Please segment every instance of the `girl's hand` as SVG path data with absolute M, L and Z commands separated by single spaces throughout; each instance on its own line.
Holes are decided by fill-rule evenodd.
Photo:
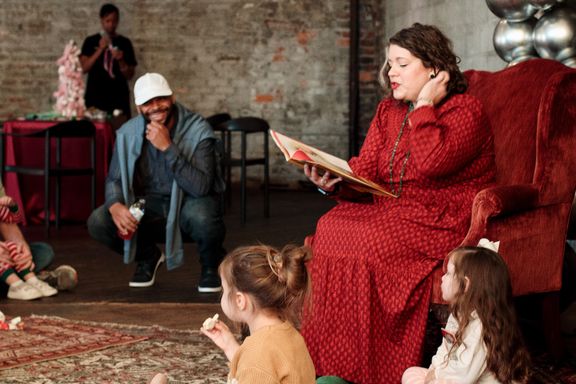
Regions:
M 17 254 L 13 260 L 17 270 L 20 271 L 24 269 L 30 269 L 31 271 L 34 269 L 34 265 L 31 253 L 27 244 L 19 243 L 14 243 L 16 247 Z
M 336 184 L 342 181 L 341 177 L 330 178 L 331 175 L 330 172 L 326 171 L 321 175 L 320 175 L 316 166 L 312 166 L 308 164 L 304 164 L 304 170 L 305 174 L 310 180 L 314 184 L 319 188 L 327 192 L 331 192 L 335 189 Z
M 4 206 L 8 207 L 13 205 L 15 204 L 13 199 L 9 196 L 2 196 L 4 197 L 0 197 L 0 206 Z
M 35 264 L 33 263 L 33 259 L 29 246 L 26 242 L 21 242 L 23 243 L 18 243 L 18 249 L 22 257 L 22 260 L 19 265 L 20 268 L 27 268 L 33 271 L 35 267 Z
M 215 325 L 211 330 L 207 330 L 202 327 L 199 331 L 211 339 L 217 346 L 223 350 L 229 361 L 233 361 L 232 360 L 235 354 L 240 345 L 226 324 L 221 321 L 217 321 Z
M 417 98 L 415 107 L 417 108 L 421 106 L 428 105 L 435 105 L 442 101 L 447 94 L 447 85 L 450 79 L 449 73 L 446 71 L 440 71 L 435 77 L 430 79 L 423 87 L 420 92 Z

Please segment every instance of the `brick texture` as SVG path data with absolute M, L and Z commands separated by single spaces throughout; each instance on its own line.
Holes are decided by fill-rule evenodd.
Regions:
M 160 72 L 168 78 L 180 102 L 206 116 L 214 113 L 228 112 L 233 116 L 256 116 L 266 118 L 272 127 L 341 157 L 348 157 L 348 124 L 349 0 L 318 1 L 314 0 L 161 0 L 116 0 L 121 12 L 118 32 L 129 37 L 134 45 L 138 62 L 136 77 L 146 72 Z M 98 11 L 104 1 L 86 0 L 2 0 L 0 12 L 0 119 L 52 110 L 58 79 L 56 61 L 61 55 L 65 44 L 73 38 L 80 46 L 86 36 L 100 30 Z M 384 58 L 385 10 L 405 1 L 363 0 L 361 4 L 360 81 L 360 129 L 366 131 L 381 93 L 375 77 Z M 285 163 L 282 154 L 270 143 L 272 183 L 293 185 L 304 178 L 301 171 Z M 250 143 L 249 150 L 256 155 L 261 154 L 262 144 L 259 139 Z M 261 170 L 252 166 L 248 175 L 250 180 L 260 180 Z
M 347 156 L 348 43 L 342 44 L 342 31 L 347 28 L 348 0 L 320 1 L 305 0 L 277 1 L 201 0 L 119 1 L 115 2 L 121 12 L 118 32 L 132 39 L 139 64 L 136 77 L 150 70 L 164 74 L 172 85 L 179 101 L 206 116 L 220 112 L 228 112 L 233 116 L 259 116 L 268 120 L 272 128 L 301 138 L 340 156 Z M 0 118 L 4 119 L 29 113 L 51 111 L 54 100 L 51 95 L 57 88 L 57 67 L 55 62 L 61 55 L 65 45 L 71 38 L 81 45 L 84 38 L 100 29 L 98 11 L 103 2 L 87 0 L 3 0 L 0 14 Z M 271 143 L 273 182 L 282 183 L 303 179 L 302 172 L 285 163 L 279 151 Z M 250 142 L 250 150 L 257 155 L 262 151 L 262 141 Z M 253 166 L 248 177 L 260 179 L 261 170 Z

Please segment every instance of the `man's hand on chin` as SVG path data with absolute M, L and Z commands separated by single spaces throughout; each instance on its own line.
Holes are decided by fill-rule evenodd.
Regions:
M 168 128 L 163 124 L 157 121 L 153 120 L 147 124 L 146 129 L 146 139 L 150 141 L 154 147 L 161 151 L 165 151 L 171 144 L 171 140 Z

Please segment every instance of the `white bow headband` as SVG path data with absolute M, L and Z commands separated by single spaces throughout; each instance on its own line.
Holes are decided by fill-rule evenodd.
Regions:
M 497 241 L 493 242 L 489 240 L 486 238 L 481 238 L 478 243 L 478 247 L 481 247 L 489 249 L 495 252 L 498 252 L 500 241 Z

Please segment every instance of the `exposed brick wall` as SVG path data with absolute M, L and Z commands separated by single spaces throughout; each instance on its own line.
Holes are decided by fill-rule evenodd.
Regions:
M 235 116 L 259 116 L 268 120 L 273 128 L 297 137 L 341 156 L 347 156 L 348 80 L 348 40 L 343 36 L 348 27 L 348 0 L 317 1 L 313 0 L 204 0 L 122 1 L 115 1 L 121 12 L 119 32 L 132 39 L 139 64 L 136 77 L 148 71 L 162 72 L 172 84 L 179 101 L 204 115 L 226 111 Z M 61 55 L 65 44 L 72 38 L 81 46 L 85 36 L 100 30 L 98 12 L 103 1 L 81 0 L 3 0 L 0 14 L 0 117 L 18 116 L 26 113 L 51 110 L 54 101 L 51 96 L 57 86 L 57 68 L 55 62 Z M 273 182 L 303 179 L 301 171 L 285 163 L 279 152 L 271 145 Z M 261 142 L 250 145 L 255 153 L 261 153 Z M 254 167 L 248 175 L 259 178 L 260 170 Z
M 384 37 L 384 28 L 383 24 L 384 14 L 384 6 L 382 1 L 372 0 L 360 2 L 359 19 L 360 17 L 359 76 L 360 95 L 359 106 L 359 144 L 361 144 L 366 133 L 369 127 L 376 108 L 383 95 L 381 88 L 378 82 L 378 73 L 383 61 L 385 55 L 382 40 Z
M 320 1 L 316 0 L 117 0 L 115 4 L 121 9 L 119 32 L 132 39 L 139 63 L 136 76 L 151 71 L 163 73 L 171 83 L 179 101 L 206 116 L 220 112 L 228 112 L 235 116 L 259 116 L 268 120 L 272 127 L 342 157 L 348 156 L 348 75 L 350 36 L 349 21 L 349 0 Z M 0 11 L 0 119 L 51 110 L 54 101 L 51 95 L 57 88 L 57 61 L 70 38 L 81 45 L 84 38 L 100 29 L 98 11 L 104 0 L 2 0 Z M 381 94 L 375 75 L 384 59 L 385 34 L 420 18 L 425 22 L 445 22 L 444 14 L 466 16 L 466 25 L 457 24 L 462 31 L 480 31 L 472 34 L 447 31 L 458 47 L 485 47 L 471 52 L 472 60 L 465 59 L 466 66 L 482 68 L 491 44 L 492 26 L 482 27 L 491 16 L 485 5 L 477 5 L 478 0 L 437 0 L 429 3 L 422 0 L 361 0 L 360 73 L 359 127 L 363 132 L 367 129 Z M 272 159 L 272 181 L 277 184 L 286 183 L 293 185 L 304 179 L 301 171 L 285 163 L 280 153 L 270 144 Z M 253 167 L 248 176 L 255 180 L 260 179 L 260 169 Z M 261 141 L 250 145 L 252 153 L 261 154 Z M 467 12 L 470 7 L 483 12 Z

